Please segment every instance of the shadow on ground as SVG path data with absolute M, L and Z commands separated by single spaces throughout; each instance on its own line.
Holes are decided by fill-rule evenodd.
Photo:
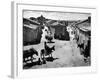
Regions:
M 52 62 L 57 59 L 60 59 L 58 58 L 48 57 L 47 56 L 46 61 L 51 62 Z
M 23 65 L 23 69 L 28 69 L 32 67 L 37 65 L 40 66 L 44 64 L 48 63 L 46 62 L 52 62 L 57 59 L 59 59 L 59 58 L 47 57 L 46 59 L 45 57 L 45 63 L 44 62 L 44 60 L 42 63 L 40 60 L 30 63 L 25 63 L 27 64 Z

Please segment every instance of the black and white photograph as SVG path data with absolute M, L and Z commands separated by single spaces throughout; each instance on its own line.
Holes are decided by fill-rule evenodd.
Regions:
M 51 68 L 76 67 L 82 67 L 91 66 L 91 13 L 72 12 L 68 12 L 52 11 L 34 10 L 23 10 L 23 18 L 22 16 L 23 22 L 23 42 L 23 68 L 24 70 L 29 69 L 36 69 L 47 68 Z

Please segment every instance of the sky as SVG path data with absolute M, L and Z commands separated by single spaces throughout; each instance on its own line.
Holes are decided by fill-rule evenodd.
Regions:
M 89 13 L 82 13 L 68 12 L 57 12 L 43 11 L 32 11 L 26 10 L 24 11 L 23 12 L 23 17 L 26 18 L 35 17 L 36 18 L 42 15 L 46 18 L 50 19 L 59 20 L 82 20 L 86 19 L 90 16 L 92 15 Z

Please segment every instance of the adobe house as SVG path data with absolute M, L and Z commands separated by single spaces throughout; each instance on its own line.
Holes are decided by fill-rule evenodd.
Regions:
M 84 34 L 86 36 L 90 37 L 91 35 L 91 17 L 87 17 L 89 18 L 76 24 L 76 28 L 80 31 L 80 33 Z
M 27 45 L 36 44 L 40 43 L 42 31 L 41 27 L 39 23 L 33 20 L 29 19 L 23 18 L 23 45 Z
M 78 42 L 79 44 L 84 43 L 86 46 L 89 39 L 91 42 L 91 17 L 87 17 L 89 18 L 85 20 L 80 22 L 75 25 L 76 29 L 76 33 L 79 37 L 79 41 Z
M 58 21 L 55 22 L 49 25 L 51 32 L 52 32 L 55 39 L 64 40 L 69 40 L 69 34 L 66 30 L 66 25 L 63 24 Z

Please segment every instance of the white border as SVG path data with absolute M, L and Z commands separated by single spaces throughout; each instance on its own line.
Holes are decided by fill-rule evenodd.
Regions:
M 19 77 L 21 78 L 26 77 L 34 77 L 47 76 L 51 75 L 49 76 L 53 75 L 51 76 L 58 75 L 63 75 L 75 73 L 87 73 L 96 72 L 96 68 L 97 70 L 96 66 L 97 62 L 96 59 L 97 58 L 96 55 L 95 51 L 96 53 L 95 45 L 94 47 L 93 42 L 95 42 L 94 36 L 95 37 L 96 35 L 95 34 L 94 27 L 96 27 L 96 9 L 94 8 L 90 8 L 80 7 L 82 8 L 76 7 L 56 6 L 52 5 L 54 6 L 40 5 L 36 5 L 21 3 L 13 3 L 13 7 L 14 7 L 13 11 L 14 21 L 11 21 L 15 24 L 13 24 L 14 28 L 13 31 L 14 29 L 13 34 L 15 35 L 11 36 L 14 38 L 13 42 L 14 40 L 13 45 L 14 43 L 13 47 L 14 46 L 12 53 L 12 58 L 13 56 L 12 61 L 13 59 L 12 65 L 13 63 L 12 70 L 12 77 L 16 78 Z M 22 33 L 23 29 L 22 27 L 23 23 L 22 20 L 23 20 L 22 18 L 23 14 L 22 16 L 22 11 L 23 9 L 32 10 L 38 10 L 53 11 L 68 12 L 76 12 L 87 13 L 91 13 L 91 17 L 92 21 L 91 19 L 92 35 L 92 41 L 91 46 L 92 44 L 91 51 L 91 55 L 92 53 L 91 58 L 91 66 L 87 67 L 74 67 L 68 68 L 70 67 L 63 68 L 59 68 L 53 69 L 55 68 L 45 69 L 37 69 L 23 70 L 22 61 L 23 61 L 22 58 L 22 48 L 23 50 L 22 41 L 23 40 L 22 37 L 23 39 Z

